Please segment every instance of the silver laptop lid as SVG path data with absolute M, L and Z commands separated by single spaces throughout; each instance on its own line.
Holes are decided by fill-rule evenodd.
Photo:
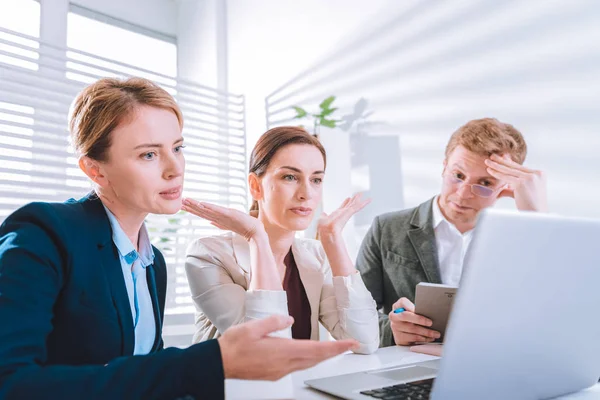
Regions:
M 470 249 L 465 261 L 465 270 L 448 329 L 440 371 L 434 386 L 432 399 L 543 399 L 579 390 L 595 383 L 600 375 L 600 221 L 567 218 L 545 214 L 487 210 L 478 223 Z

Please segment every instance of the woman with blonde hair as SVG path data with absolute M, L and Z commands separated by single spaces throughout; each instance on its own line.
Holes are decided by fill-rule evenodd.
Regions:
M 378 318 L 375 303 L 348 255 L 341 233 L 347 221 L 368 203 L 357 196 L 348 199 L 336 210 L 329 215 L 323 214 L 318 221 L 319 240 L 295 238 L 296 232 L 304 230 L 310 225 L 321 199 L 326 163 L 326 153 L 320 142 L 301 128 L 293 127 L 281 127 L 270 130 L 261 136 L 252 152 L 248 179 L 250 191 L 254 200 L 250 215 L 242 212 L 188 199 L 184 200 L 183 209 L 208 220 L 217 227 L 232 231 L 228 234 L 198 239 L 189 247 L 186 260 L 186 270 L 194 302 L 197 309 L 195 343 L 217 337 L 236 324 L 274 314 L 291 315 L 295 321 L 290 331 L 282 331 L 281 335 L 301 339 L 319 340 L 319 321 L 336 339 L 353 338 L 360 343 L 357 353 L 371 353 L 378 348 Z
M 145 79 L 134 78 L 126 80 L 102 79 L 85 88 L 75 100 L 70 125 L 73 144 L 80 156 L 78 165 L 94 184 L 94 191 L 81 199 L 58 203 L 30 203 L 11 214 L 0 227 L 0 392 L 0 399 L 125 399 L 224 398 L 224 378 L 277 379 L 294 370 L 306 368 L 356 345 L 352 340 L 334 344 L 315 344 L 270 337 L 269 333 L 286 328 L 292 322 L 290 318 L 276 317 L 239 326 L 220 338 L 183 349 L 164 349 L 161 336 L 166 292 L 166 267 L 162 253 L 151 245 L 144 220 L 149 213 L 172 214 L 180 210 L 185 161 L 183 156 L 182 115 L 174 99 L 163 89 Z

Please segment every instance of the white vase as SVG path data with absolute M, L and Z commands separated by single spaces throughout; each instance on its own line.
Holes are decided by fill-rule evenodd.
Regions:
M 326 171 L 323 188 L 323 209 L 326 213 L 330 213 L 339 207 L 346 198 L 352 195 L 351 172 L 351 153 L 349 133 L 336 129 L 332 129 L 322 128 L 319 139 L 326 151 L 327 157 Z

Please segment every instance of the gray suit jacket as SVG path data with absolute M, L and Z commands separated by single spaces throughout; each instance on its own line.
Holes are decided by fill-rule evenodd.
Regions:
M 433 222 L 432 204 L 434 199 L 430 199 L 416 208 L 383 214 L 375 218 L 371 227 L 363 241 L 357 259 L 356 265 L 361 274 L 367 288 L 371 293 L 379 310 L 380 338 L 380 347 L 395 345 L 388 317 L 394 303 L 401 297 L 405 297 L 414 302 L 416 284 L 422 282 L 441 283 Z

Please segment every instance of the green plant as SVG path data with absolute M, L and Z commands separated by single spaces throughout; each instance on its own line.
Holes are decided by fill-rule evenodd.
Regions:
M 296 112 L 294 119 L 302 119 L 312 117 L 313 119 L 313 135 L 318 136 L 320 130 L 320 126 L 323 126 L 331 128 L 335 128 L 339 120 L 333 119 L 333 114 L 339 108 L 331 106 L 336 98 L 335 96 L 329 96 L 319 104 L 320 113 L 309 114 L 304 108 L 297 106 L 292 107 Z

